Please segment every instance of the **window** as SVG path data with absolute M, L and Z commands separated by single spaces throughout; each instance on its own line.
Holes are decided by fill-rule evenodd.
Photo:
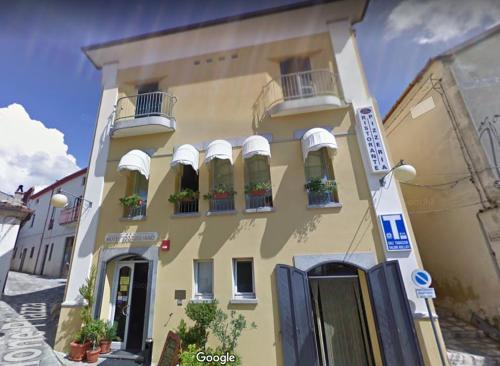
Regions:
M 271 180 L 270 173 L 269 160 L 267 156 L 256 155 L 245 160 L 245 177 L 246 209 L 254 209 L 264 207 L 273 207 L 272 199 Z
M 37 214 L 33 213 L 32 216 L 30 224 L 30 228 L 33 227 L 36 215 Z
M 237 298 L 255 299 L 254 275 L 253 270 L 253 259 L 233 259 L 233 273 L 234 293 L 234 297 Z
M 146 214 L 146 210 L 148 187 L 148 181 L 145 176 L 137 171 L 130 171 L 127 180 L 127 196 L 131 196 L 135 195 L 139 196 L 140 200 L 136 205 L 128 206 L 124 207 L 124 216 L 129 218 L 145 216 Z
M 12 259 L 13 257 L 15 259 L 17 252 L 17 247 L 15 247 L 13 251 Z
M 55 215 L 55 207 L 53 207 L 52 210 L 51 215 L 48 226 L 48 230 L 51 230 L 53 228 Z
M 309 152 L 305 162 L 306 187 L 308 192 L 309 205 L 321 205 L 334 202 L 338 202 L 337 190 L 330 156 L 329 156 L 327 148 L 321 148 L 320 150 Z
M 33 258 L 34 252 L 34 247 L 32 247 L 30 253 L 30 258 Z
M 194 299 L 213 299 L 213 260 L 196 260 L 194 263 Z
M 179 192 L 189 193 L 189 195 L 175 203 L 175 213 L 193 213 L 198 212 L 198 200 L 199 182 L 199 178 L 197 173 L 191 165 L 180 165 L 179 169 L 180 173 L 178 176 L 178 182 Z
M 51 261 L 52 257 L 53 250 L 54 244 L 55 243 L 52 243 L 50 248 L 48 260 Z
M 82 180 L 81 184 L 83 187 L 86 183 L 86 176 L 84 176 L 83 178 L 82 176 Z
M 312 96 L 315 94 L 314 89 L 311 71 L 311 63 L 309 57 L 293 57 L 280 62 L 281 81 L 284 99 L 286 100 L 290 99 L 294 99 Z
M 229 159 L 220 159 L 216 158 L 211 161 L 210 174 L 211 180 L 210 185 L 211 189 L 210 198 L 210 211 L 231 211 L 235 209 L 234 202 L 233 173 L 233 168 Z

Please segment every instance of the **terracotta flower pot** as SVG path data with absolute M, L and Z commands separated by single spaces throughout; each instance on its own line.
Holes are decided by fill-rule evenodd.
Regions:
M 100 343 L 100 352 L 101 354 L 105 354 L 111 352 L 111 341 L 106 341 L 102 340 Z
M 255 190 L 250 192 L 250 195 L 253 196 L 260 196 L 258 197 L 265 196 L 267 194 L 268 190 L 264 189 L 259 189 L 261 190 Z
M 213 195 L 214 199 L 227 199 L 229 196 L 229 192 L 214 192 Z
M 85 343 L 83 344 L 74 341 L 70 343 L 70 351 L 68 356 L 70 360 L 75 361 L 81 361 L 84 359 L 87 346 Z
M 94 350 L 88 350 L 86 351 L 86 355 L 87 363 L 96 363 L 98 360 L 99 355 L 100 351 L 100 347 L 98 347 Z

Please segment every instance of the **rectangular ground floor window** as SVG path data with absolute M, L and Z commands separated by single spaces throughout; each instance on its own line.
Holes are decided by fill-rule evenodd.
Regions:
M 233 259 L 233 272 L 234 294 L 234 298 L 240 298 L 251 299 L 255 298 L 254 272 L 253 269 L 253 259 L 247 259 Z
M 213 299 L 213 260 L 194 260 L 194 299 Z

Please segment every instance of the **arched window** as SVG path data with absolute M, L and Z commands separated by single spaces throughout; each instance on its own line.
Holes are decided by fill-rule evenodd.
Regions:
M 323 147 L 316 151 L 309 152 L 305 160 L 305 165 L 306 187 L 308 194 L 309 205 L 320 205 L 334 202 L 338 202 L 338 197 L 335 178 L 332 163 L 332 161 L 327 148 Z
M 124 217 L 130 218 L 144 216 L 146 215 L 146 206 L 148 190 L 148 181 L 145 176 L 137 171 L 130 171 L 127 173 L 127 177 L 126 196 L 123 198 L 128 198 L 128 201 L 122 200 L 122 204 L 124 209 Z
M 169 201 L 175 205 L 175 213 L 177 214 L 198 212 L 199 180 L 198 172 L 199 158 L 199 152 L 194 146 L 187 144 L 180 146 L 175 150 L 171 164 L 172 167 L 177 167 L 178 171 L 176 185 L 176 193 L 169 196 Z
M 246 204 L 246 209 L 255 209 L 263 207 L 273 207 L 272 196 L 272 191 L 269 161 L 268 156 L 256 155 L 245 160 L 245 182 Z

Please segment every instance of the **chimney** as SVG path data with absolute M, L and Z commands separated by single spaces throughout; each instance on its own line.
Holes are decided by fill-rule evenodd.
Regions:
M 14 196 L 16 201 L 22 202 L 24 195 L 23 189 L 23 185 L 19 185 L 16 191 Z

